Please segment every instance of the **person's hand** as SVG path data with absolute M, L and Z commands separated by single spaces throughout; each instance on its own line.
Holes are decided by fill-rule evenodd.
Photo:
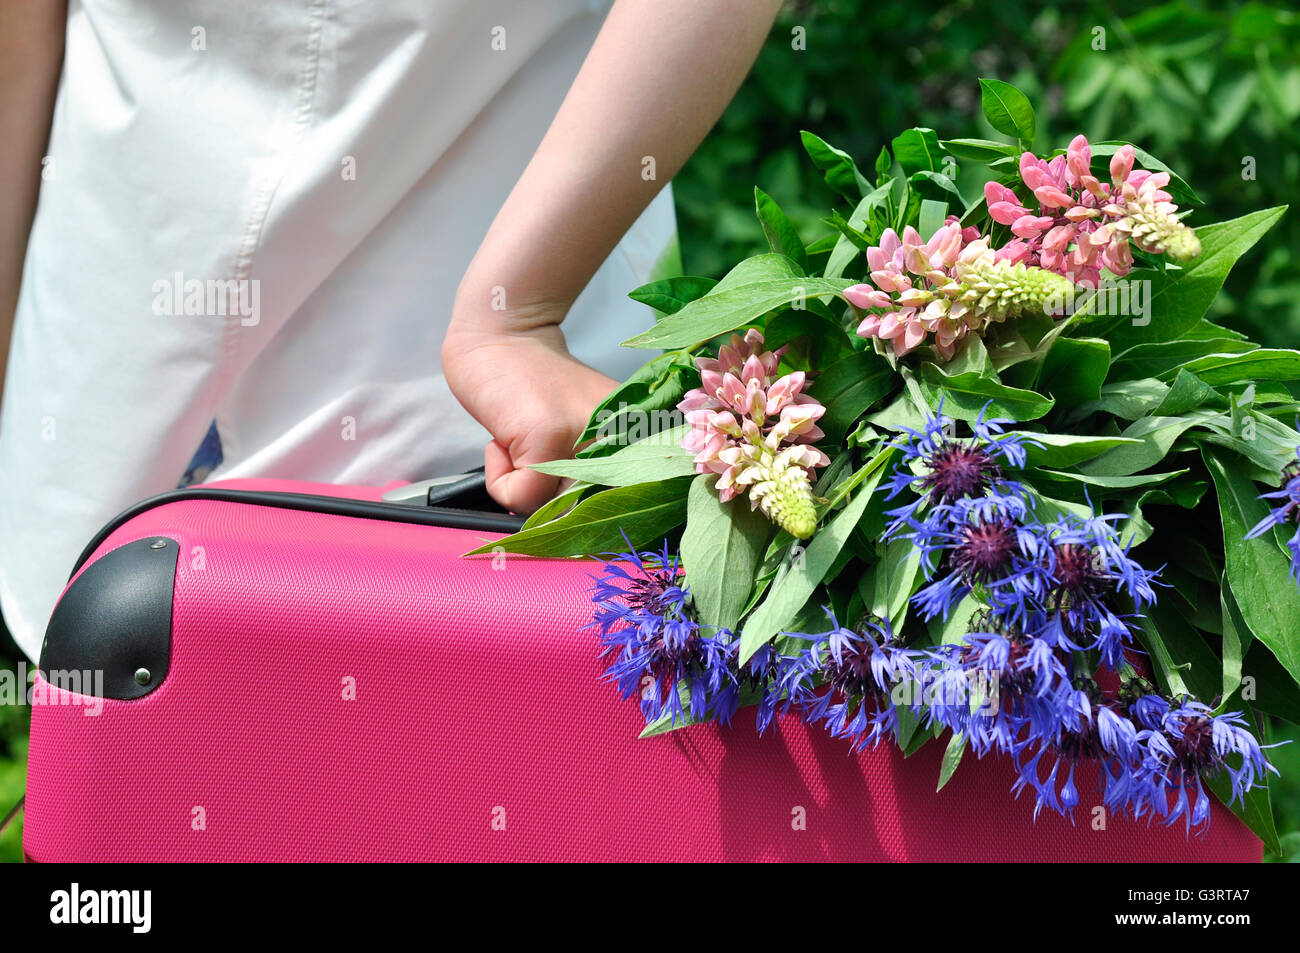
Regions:
M 487 445 L 484 458 L 487 490 L 500 505 L 514 512 L 532 512 L 554 496 L 561 480 L 529 469 L 529 465 L 569 457 L 594 408 L 617 386 L 615 381 L 573 357 L 567 349 L 562 332 L 555 322 L 512 331 L 462 331 L 454 321 L 442 348 L 443 369 L 450 388 L 460 402 L 495 438 Z

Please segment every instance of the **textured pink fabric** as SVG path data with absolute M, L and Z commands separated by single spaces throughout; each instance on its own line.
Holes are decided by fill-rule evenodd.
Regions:
M 1103 832 L 1092 829 L 1090 786 L 1082 781 L 1078 827 L 1052 814 L 1032 821 L 1032 802 L 1012 799 L 1010 766 L 993 758 L 963 763 L 947 788 L 934 793 L 943 744 L 934 743 L 907 760 L 890 748 L 852 756 L 842 743 L 789 717 L 761 740 L 744 714 L 732 730 L 702 726 L 639 742 L 640 713 L 601 681 L 594 635 L 578 629 L 589 617 L 590 563 L 512 557 L 458 558 L 492 534 L 335 517 L 249 505 L 190 501 L 158 507 L 119 529 L 99 552 L 145 536 L 166 535 L 181 542 L 170 671 L 156 691 L 134 702 L 108 701 L 97 718 L 75 705 L 42 705 L 33 711 L 24 850 L 34 861 L 253 860 L 821 860 L 1258 861 L 1262 846 L 1236 818 L 1215 804 L 1212 828 L 1204 838 L 1112 817 Z M 356 701 L 342 698 L 348 678 L 355 679 Z M 206 830 L 193 829 L 201 807 Z

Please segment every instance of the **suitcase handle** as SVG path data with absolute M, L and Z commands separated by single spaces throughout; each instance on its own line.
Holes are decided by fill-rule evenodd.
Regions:
M 439 506 L 502 514 L 507 512 L 495 502 L 487 491 L 484 467 L 479 467 L 470 471 L 418 481 L 386 492 L 382 498 L 385 502 L 431 507 Z
M 102 528 L 82 551 L 70 575 L 74 576 L 106 539 L 122 524 L 148 510 L 161 505 L 188 500 L 203 500 L 264 506 L 396 522 L 511 534 L 522 528 L 526 517 L 509 513 L 497 507 L 495 512 L 472 509 L 467 505 L 428 505 L 429 494 L 418 503 L 353 499 L 302 493 L 235 489 L 198 485 L 166 492 L 139 502 L 121 513 Z M 472 504 L 471 485 L 486 486 L 482 473 L 460 475 L 467 483 L 451 497 L 459 504 Z

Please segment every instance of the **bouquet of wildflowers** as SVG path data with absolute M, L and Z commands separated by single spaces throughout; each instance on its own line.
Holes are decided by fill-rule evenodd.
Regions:
M 1027 98 L 1004 82 L 981 80 L 986 118 L 1013 142 L 941 139 L 923 127 L 903 131 L 865 174 L 847 154 L 804 132 L 804 146 L 846 206 L 830 214 L 827 237 L 806 246 L 774 200 L 756 189 L 756 209 L 771 250 L 740 263 L 720 281 L 680 276 L 632 292 L 663 316 L 628 345 L 658 352 L 595 412 L 574 459 L 538 468 L 575 482 L 499 546 L 516 553 L 607 558 L 595 585 L 593 626 L 617 692 L 640 703 L 651 735 L 754 708 L 758 732 L 791 711 L 858 748 L 884 743 L 909 751 L 946 738 L 942 785 L 968 752 L 1005 758 L 1014 787 L 1045 808 L 1071 816 L 1081 799 L 1075 767 L 1087 761 L 1107 809 L 1196 831 L 1208 825 L 1212 795 L 1230 806 L 1275 850 L 1265 716 L 1300 717 L 1300 432 L 1300 351 L 1259 347 L 1210 310 L 1229 269 L 1285 211 L 1281 207 L 1195 228 L 1185 219 L 1201 200 L 1170 168 L 1132 144 L 1074 138 L 1063 151 L 1034 155 L 1034 115 Z M 980 163 L 989 175 L 980 200 L 967 203 L 954 182 L 956 163 Z

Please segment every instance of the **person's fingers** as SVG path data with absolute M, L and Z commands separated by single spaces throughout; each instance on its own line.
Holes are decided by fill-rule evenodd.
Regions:
M 491 497 L 500 505 L 509 509 L 505 496 L 506 490 L 505 479 L 513 470 L 513 465 L 506 449 L 494 439 L 485 446 L 484 457 L 485 485 Z
M 511 512 L 530 513 L 554 497 L 559 485 L 559 478 L 528 469 L 528 462 L 539 462 L 555 458 L 555 454 L 546 452 L 521 454 L 521 460 L 515 462 L 506 448 L 494 440 L 485 448 L 485 481 L 489 493 L 497 503 Z M 524 458 L 536 456 L 536 461 L 528 461 Z
M 543 474 L 524 467 L 515 470 L 503 480 L 505 486 L 504 495 L 509 502 L 502 504 L 513 512 L 522 513 L 531 513 L 553 498 L 559 485 L 559 477 Z

